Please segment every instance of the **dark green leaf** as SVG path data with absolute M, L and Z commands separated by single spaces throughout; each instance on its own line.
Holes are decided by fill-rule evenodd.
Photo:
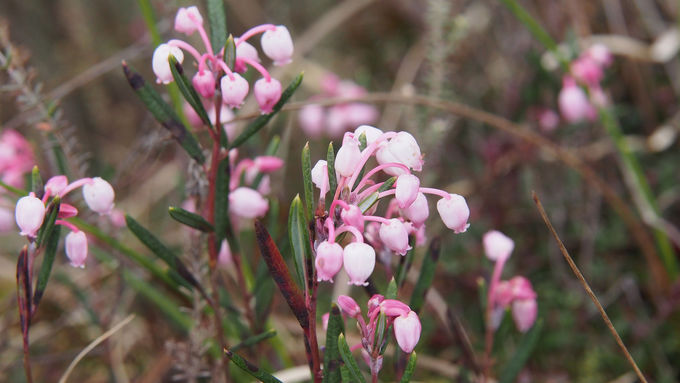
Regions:
M 123 69 L 128 82 L 141 100 L 159 123 L 169 131 L 173 137 L 184 149 L 188 154 L 198 162 L 202 164 L 205 160 L 200 145 L 193 135 L 188 131 L 174 111 L 148 83 L 143 79 L 141 75 L 133 70 L 123 61 Z
M 343 383 L 346 382 L 352 382 L 351 377 L 350 371 L 344 364 L 340 366 L 341 379 Z
M 396 299 L 397 297 L 398 291 L 398 287 L 394 277 L 393 277 L 390 281 L 387 287 L 386 293 L 385 294 L 385 298 L 388 299 Z
M 529 358 L 539 339 L 543 325 L 543 321 L 540 317 L 534 324 L 534 325 L 522 338 L 512 358 L 504 368 L 500 376 L 499 383 L 509 383 L 514 382 L 516 377 L 524 366 Z
M 374 192 L 368 196 L 359 203 L 358 206 L 362 213 L 366 213 L 374 204 L 378 202 L 379 198 L 379 194 L 378 192 Z
M 199 230 L 205 232 L 212 232 L 214 229 L 212 225 L 201 216 L 178 207 L 174 207 L 170 206 L 169 209 L 169 213 L 172 218 L 181 223 L 188 226 Z
M 396 177 L 393 176 L 384 182 L 384 183 L 377 191 L 380 193 L 388 190 L 393 186 L 396 181 Z
M 236 54 L 236 48 L 234 39 L 232 35 L 230 34 L 227 39 L 224 48 L 225 49 L 224 60 L 228 67 L 233 70 L 235 66 Z
M 0 181 L 0 187 L 1 187 L 18 196 L 23 196 L 28 194 L 28 192 L 12 186 L 7 184 L 4 182 Z
M 330 142 L 328 147 L 327 156 L 327 167 L 329 182 L 329 190 L 331 197 L 335 194 L 337 187 L 337 181 L 335 169 L 334 165 L 335 163 L 335 154 L 333 144 L 334 143 Z
M 404 372 L 401 379 L 400 378 L 400 383 L 406 383 L 410 382 L 410 381 L 415 369 L 417 358 L 416 352 L 414 351 L 413 351 L 410 356 Z
M 344 365 L 348 368 L 351 378 L 350 382 L 355 382 L 366 383 L 365 379 L 361 372 L 357 363 L 353 356 L 352 356 L 350 348 L 347 343 L 343 334 L 338 335 L 338 346 L 339 352 L 344 362 Z
M 439 238 L 434 238 L 430 244 L 428 251 L 423 261 L 421 268 L 419 277 L 411 296 L 410 305 L 411 309 L 417 313 L 420 311 L 423 305 L 427 291 L 432 283 L 436 267 L 440 252 L 440 242 Z
M 339 369 L 342 364 L 342 359 L 338 347 L 338 336 L 344 332 L 344 323 L 339 309 L 334 302 L 329 313 L 328 328 L 326 334 L 326 341 L 324 355 L 323 383 L 337 383 L 341 382 L 341 374 Z
M 306 258 L 311 257 L 311 253 L 308 230 L 301 201 L 298 194 L 292 202 L 289 213 L 288 226 L 289 239 L 293 253 L 293 257 L 298 283 L 303 286 L 307 287 L 307 281 L 305 271 Z
M 227 38 L 227 29 L 226 18 L 223 0 L 207 0 L 206 3 L 210 37 L 212 48 L 216 55 L 224 46 Z
M 264 383 L 281 383 L 281 381 L 277 379 L 273 376 L 266 372 L 262 371 L 256 366 L 251 363 L 245 359 L 229 350 L 225 349 L 224 352 L 229 357 L 231 361 L 244 371 Z
M 194 110 L 201 119 L 204 124 L 210 126 L 212 129 L 212 125 L 208 115 L 199 96 L 191 83 L 184 74 L 183 68 L 173 55 L 169 55 L 168 59 L 173 78 L 180 92 L 184 98 Z
M 305 203 L 306 207 L 307 215 L 308 220 L 312 220 L 314 213 L 314 205 L 313 201 L 314 197 L 314 186 L 312 181 L 311 170 L 311 157 L 310 153 L 309 142 L 307 142 L 302 151 L 302 168 L 304 188 Z
M 37 307 L 45 291 L 49 279 L 56 254 L 60 237 L 60 227 L 56 226 L 50 233 L 46 241 L 44 256 L 40 269 L 33 297 L 33 303 L 35 307 Z
M 48 205 L 44 220 L 42 225 L 38 232 L 36 240 L 36 245 L 41 246 L 44 240 L 49 237 L 55 226 L 55 222 L 58 216 L 59 211 L 60 207 L 60 198 L 61 197 L 57 196 L 52 199 L 52 202 Z
M 303 76 L 301 72 L 284 91 L 282 94 L 280 99 L 273 108 L 271 113 L 260 116 L 248 125 L 240 135 L 230 144 L 230 148 L 237 148 L 245 142 L 267 124 L 281 109 L 289 100 L 302 82 Z
M 34 166 L 31 173 L 31 189 L 35 194 L 37 198 L 42 199 L 44 193 L 43 182 L 38 166 Z

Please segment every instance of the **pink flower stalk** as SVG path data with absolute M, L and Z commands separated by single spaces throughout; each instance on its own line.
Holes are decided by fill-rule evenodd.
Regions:
M 366 281 L 373 271 L 375 266 L 375 252 L 372 247 L 364 243 L 357 242 L 353 242 L 345 246 L 343 253 L 343 262 L 344 268 L 350 278 L 349 284 L 360 285 L 365 286 L 369 284 Z
M 265 54 L 274 61 L 274 65 L 281 66 L 291 62 L 294 48 L 291 36 L 287 28 L 283 25 L 275 26 L 275 29 L 264 32 L 261 39 L 261 45 Z
M 45 193 L 52 196 L 57 195 L 63 191 L 68 185 L 68 180 L 66 176 L 62 175 L 58 175 L 52 177 L 45 183 L 44 188 Z
M 268 79 L 262 78 L 255 82 L 254 91 L 255 97 L 263 114 L 270 113 L 272 112 L 273 108 L 279 100 L 281 96 L 282 88 L 280 83 L 278 80 L 271 78 Z
M 419 340 L 422 328 L 418 316 L 414 311 L 410 311 L 406 316 L 402 315 L 395 318 L 394 321 L 394 331 L 395 337 L 400 348 L 406 353 L 410 353 L 413 351 Z
M 241 73 L 245 73 L 247 70 L 247 61 L 252 61 L 260 64 L 260 59 L 256 48 L 252 45 L 245 41 L 239 42 L 236 47 L 236 57 L 234 71 Z
M 83 196 L 88 207 L 101 215 L 109 213 L 113 208 L 115 195 L 113 188 L 108 182 L 99 177 L 92 178 L 91 182 L 83 185 Z
M 268 201 L 261 196 L 257 191 L 247 187 L 239 187 L 229 193 L 229 209 L 231 213 L 243 218 L 250 219 L 264 216 L 269 208 Z
M 65 238 L 65 252 L 70 261 L 71 265 L 74 267 L 84 268 L 86 259 L 88 254 L 88 243 L 86 234 L 81 231 L 71 231 Z
M 337 243 L 331 243 L 327 241 L 322 241 L 317 248 L 315 263 L 317 273 L 318 281 L 332 281 L 333 277 L 339 272 L 343 265 L 343 248 Z
M 42 225 L 46 211 L 45 204 L 32 193 L 30 195 L 20 198 L 17 202 L 15 210 L 15 219 L 17 224 L 21 230 L 20 235 L 34 238 Z

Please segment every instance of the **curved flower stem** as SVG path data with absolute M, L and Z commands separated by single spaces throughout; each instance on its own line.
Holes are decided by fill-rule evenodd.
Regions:
M 215 61 L 226 74 L 232 81 L 234 78 L 234 74 L 224 61 L 220 60 L 215 60 Z
M 87 184 L 93 183 L 91 178 L 82 178 L 80 179 L 75 181 L 65 187 L 58 195 L 61 199 L 62 198 L 72 191 Z
M 359 230 L 356 228 L 352 226 L 348 225 L 342 225 L 336 230 L 335 231 L 335 235 L 337 235 L 344 232 L 350 232 L 355 238 L 357 242 L 362 243 L 364 242 L 363 237 Z
M 56 225 L 61 225 L 66 227 L 72 231 L 76 233 L 80 231 L 78 227 L 77 227 L 73 224 L 67 221 L 59 219 L 55 220 L 55 222 Z
M 386 218 L 377 216 L 364 215 L 364 220 L 371 221 L 388 224 L 390 220 Z
M 379 189 L 383 186 L 384 182 L 381 182 L 366 188 L 357 195 L 357 199 L 360 201 L 364 199 L 367 196 L 371 194 Z
M 259 72 L 260 72 L 267 82 L 271 81 L 271 77 L 269 72 L 260 64 L 254 60 L 251 59 L 246 57 L 240 57 L 239 60 L 240 60 L 251 66 Z
M 197 25 L 197 29 L 200 35 L 206 49 L 209 55 L 214 59 L 215 56 L 212 47 L 210 40 L 208 37 L 206 32 L 202 24 L 198 23 L 196 23 Z M 196 21 L 192 14 L 189 14 L 189 16 L 192 20 L 192 21 L 196 22 Z
M 249 167 L 253 166 L 254 162 L 249 159 L 242 159 L 237 165 L 230 178 L 230 190 L 235 189 L 239 184 L 240 179 L 243 172 Z
M 410 174 L 410 169 L 406 165 L 399 163 L 388 163 L 377 166 L 364 175 L 362 179 L 354 190 L 360 190 L 363 185 L 369 180 L 371 176 L 380 171 L 386 168 L 397 167 L 407 171 Z
M 194 57 L 197 62 L 200 62 L 202 56 L 193 46 L 186 42 L 182 40 L 176 39 L 172 39 L 167 42 L 168 45 L 182 49 L 188 52 Z
M 443 190 L 432 188 L 422 187 L 418 189 L 420 190 L 419 191 L 425 194 L 431 194 L 440 196 L 448 200 L 451 198 L 451 194 Z
M 236 39 L 235 44 L 236 48 L 242 42 L 247 40 L 251 37 L 259 33 L 263 33 L 270 30 L 275 30 L 276 26 L 272 24 L 263 24 L 252 28 L 247 31 L 242 35 Z

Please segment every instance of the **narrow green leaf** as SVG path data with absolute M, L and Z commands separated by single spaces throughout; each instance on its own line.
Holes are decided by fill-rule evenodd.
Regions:
M 436 267 L 440 252 L 440 242 L 439 238 L 434 238 L 431 242 L 422 264 L 419 277 L 411 296 L 410 305 L 411 309 L 417 313 L 420 311 L 423 306 L 425 300 L 425 296 L 432 283 L 436 269 Z
M 224 60 L 228 67 L 233 70 L 235 66 L 236 54 L 236 48 L 234 39 L 231 33 L 228 37 L 224 46 L 225 52 L 224 56 Z
M 328 147 L 327 156 L 327 166 L 329 182 L 329 191 L 331 196 L 334 196 L 337 188 L 337 181 L 335 169 L 335 154 L 333 144 L 334 143 L 330 142 Z
M 340 366 L 341 381 L 344 383 L 347 382 L 352 382 L 351 377 L 350 371 L 344 364 Z
M 540 317 L 534 324 L 534 325 L 522 338 L 512 358 L 504 368 L 500 375 L 499 383 L 509 383 L 514 382 L 516 377 L 527 362 L 540 337 L 543 325 L 543 321 Z
M 266 372 L 262 371 L 256 366 L 232 351 L 225 349 L 224 352 L 229 357 L 231 361 L 244 371 L 264 383 L 281 383 L 281 381 L 277 379 L 273 376 Z
M 56 226 L 50 233 L 46 241 L 44 256 L 40 269 L 33 297 L 33 303 L 35 307 L 37 307 L 45 291 L 49 279 L 56 254 L 60 237 L 60 227 Z
M 209 28 L 210 38 L 213 51 L 216 55 L 224 46 L 227 38 L 227 27 L 226 18 L 223 0 L 207 0 L 206 3 Z
M 305 262 L 307 255 L 311 256 L 311 251 L 306 250 L 310 247 L 308 238 L 308 231 L 305 220 L 301 201 L 298 194 L 292 202 L 289 212 L 288 227 L 289 239 L 293 253 L 293 259 L 298 283 L 302 286 L 307 287 L 307 282 L 305 270 Z
M 380 193 L 389 190 L 393 186 L 396 181 L 396 177 L 393 176 L 384 182 L 384 183 L 377 191 Z
M 300 73 L 283 92 L 280 99 L 273 108 L 271 113 L 260 116 L 248 125 L 240 135 L 230 144 L 230 148 L 237 148 L 245 142 L 267 124 L 281 109 L 289 100 L 300 85 L 304 75 Z
M 230 173 L 229 158 L 224 158 L 219 163 L 216 177 L 215 204 L 215 230 L 217 243 L 218 247 L 225 238 L 233 239 L 229 236 L 230 231 L 230 222 L 228 214 L 229 206 L 229 193 Z M 235 241 L 230 241 L 230 245 L 235 245 Z
M 314 197 L 314 186 L 312 181 L 311 170 L 311 156 L 310 151 L 309 142 L 307 142 L 302 151 L 302 167 L 304 187 L 304 192 L 307 215 L 308 220 L 312 220 L 314 213 L 314 205 L 313 201 Z
M 37 234 L 36 240 L 36 244 L 38 247 L 42 245 L 44 240 L 47 238 L 49 238 L 55 226 L 56 219 L 57 219 L 60 207 L 60 197 L 56 195 L 48 206 L 43 223 Z
M 276 330 L 271 329 L 261 333 L 253 336 L 246 339 L 232 347 L 229 351 L 235 352 L 242 348 L 252 346 L 260 342 L 273 337 L 277 334 Z
M 43 182 L 38 166 L 34 166 L 31 173 L 31 189 L 35 194 L 37 198 L 42 199 L 44 193 Z
M 128 229 L 153 253 L 162 260 L 169 266 L 169 273 L 171 278 L 180 277 L 179 281 L 183 281 L 185 286 L 189 288 L 196 287 L 202 290 L 201 286 L 178 257 L 147 229 L 145 228 L 130 216 L 126 215 L 126 221 Z
M 275 290 L 274 282 L 264 262 L 259 262 L 257 267 L 256 276 L 253 293 L 255 300 L 255 313 L 259 323 L 265 324 L 264 319 L 268 317 Z
M 358 365 L 351 353 L 350 347 L 349 347 L 343 334 L 338 335 L 338 346 L 339 352 L 343 360 L 345 365 L 348 369 L 350 374 L 351 382 L 356 382 L 365 383 L 366 381 L 360 370 Z
M 415 351 L 413 351 L 410 356 L 404 372 L 401 379 L 400 378 L 400 383 L 409 383 L 415 370 L 416 363 L 417 359 L 417 355 Z
M 379 194 L 378 192 L 374 192 L 368 196 L 357 205 L 360 209 L 362 213 L 366 213 L 374 204 L 378 202 L 379 198 Z
M 184 98 L 194 110 L 200 118 L 204 124 L 212 128 L 212 124 L 208 115 L 199 96 L 191 83 L 184 74 L 184 71 L 182 66 L 172 54 L 168 56 L 169 65 L 174 80 L 177 85 L 180 92 Z
M 326 334 L 326 341 L 324 355 L 323 383 L 337 383 L 341 382 L 341 376 L 340 367 L 342 364 L 342 359 L 338 347 L 338 336 L 344 332 L 344 323 L 339 309 L 335 303 L 333 303 L 329 314 L 328 326 Z
M 397 298 L 398 288 L 395 278 L 393 277 L 390 281 L 387 287 L 386 293 L 385 294 L 385 298 L 388 299 L 395 299 Z
M 178 207 L 171 206 L 169 209 L 169 213 L 172 218 L 181 223 L 185 225 L 196 229 L 205 232 L 212 232 L 214 229 L 212 225 L 201 216 Z
M 17 196 L 23 196 L 28 194 L 28 192 L 12 186 L 7 184 L 7 183 L 0 181 L 0 186 L 13 194 Z
M 402 257 L 401 257 L 399 266 L 396 275 L 397 286 L 400 287 L 402 286 L 406 278 L 408 272 L 413 262 L 415 254 L 415 235 L 409 235 L 409 242 L 410 250 Z
M 191 329 L 192 322 L 190 318 L 179 309 L 178 305 L 166 296 L 166 295 L 151 284 L 139 278 L 127 269 L 123 269 L 123 278 L 127 285 L 159 308 L 167 318 L 168 318 L 181 329 L 187 332 Z
M 188 154 L 198 162 L 202 164 L 205 160 L 200 145 L 194 136 L 188 131 L 170 105 L 167 104 L 161 97 L 143 78 L 140 74 L 133 70 L 123 61 L 123 69 L 128 82 L 143 103 L 161 125 L 169 131 L 173 137 L 184 149 Z

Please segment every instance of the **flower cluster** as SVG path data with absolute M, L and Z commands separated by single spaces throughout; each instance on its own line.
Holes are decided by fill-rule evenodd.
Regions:
M 483 244 L 486 256 L 495 263 L 494 269 L 488 294 L 488 304 L 491 309 L 490 325 L 493 329 L 497 329 L 507 308 L 512 307 L 512 315 L 517 329 L 522 332 L 528 331 L 533 325 L 537 316 L 537 296 L 529 280 L 521 276 L 516 276 L 509 280 L 500 280 L 504 265 L 514 248 L 514 241 L 499 231 L 490 231 L 483 236 Z
M 558 103 L 560 111 L 565 120 L 571 123 L 575 123 L 587 120 L 595 120 L 597 113 L 596 108 L 604 106 L 608 103 L 607 97 L 602 89 L 600 84 L 604 76 L 604 71 L 612 62 L 612 55 L 605 46 L 597 44 L 590 47 L 571 63 L 570 73 L 563 78 L 563 86 L 558 97 Z
M 410 250 L 409 235 L 424 241 L 424 223 L 430 214 L 425 194 L 433 194 L 442 198 L 437 203 L 437 209 L 445 225 L 456 233 L 467 231 L 470 212 L 464 197 L 437 189 L 421 187 L 419 178 L 412 171 L 422 171 L 423 161 L 419 146 L 414 137 L 406 132 L 384 132 L 374 127 L 363 125 L 354 131 L 345 133 L 342 146 L 337 153 L 334 166 L 337 180 L 337 188 L 321 228 L 317 228 L 316 258 L 315 262 L 318 281 L 330 281 L 343 266 L 350 278 L 350 284 L 365 285 L 375 266 L 377 251 L 387 259 L 393 253 L 404 255 Z M 321 159 L 312 170 L 312 180 L 320 190 L 320 207 L 324 204 L 329 188 L 328 165 Z M 336 241 L 338 235 L 345 232 L 351 233 L 354 240 L 343 248 Z M 376 215 L 377 202 L 385 198 L 391 198 L 384 216 Z M 371 178 L 380 172 L 393 176 L 392 181 L 376 182 Z M 373 156 L 379 165 L 370 169 L 364 167 Z
M 357 102 L 338 104 L 325 108 L 317 104 L 306 105 L 300 112 L 299 119 L 300 126 L 307 136 L 311 138 L 319 138 L 323 133 L 332 138 L 339 138 L 347 131 L 359 125 L 374 123 L 378 117 L 378 111 L 373 105 Z M 321 81 L 322 93 L 313 97 L 308 101 L 318 101 L 330 98 L 355 98 L 363 96 L 366 92 L 364 88 L 348 80 L 341 80 L 333 74 L 326 74 Z
M 35 162 L 33 150 L 28 142 L 21 134 L 14 130 L 8 129 L 3 131 L 0 137 L 0 180 L 7 185 L 18 188 L 24 188 L 25 174 L 30 171 Z M 7 232 L 14 229 L 14 220 L 12 212 L 12 202 L 3 198 L 2 195 L 4 188 L 0 188 L 0 232 Z
M 173 39 L 157 47 L 153 54 L 152 65 L 158 83 L 171 84 L 173 78 L 168 59 L 171 54 L 180 64 L 184 60 L 184 50 L 194 57 L 198 66 L 198 70 L 192 79 L 193 86 L 202 97 L 211 100 L 215 94 L 218 80 L 223 104 L 230 108 L 239 108 L 251 89 L 248 81 L 238 73 L 246 73 L 249 65 L 260 73 L 263 77 L 255 82 L 253 91 L 262 113 L 269 113 L 280 98 L 282 89 L 279 81 L 271 77 L 270 73 L 261 65 L 257 49 L 247 41 L 256 34 L 262 34 L 260 45 L 264 54 L 273 60 L 274 65 L 284 65 L 290 62 L 293 52 L 293 43 L 288 29 L 283 25 L 263 24 L 250 29 L 233 41 L 237 50 L 233 69 L 225 61 L 225 47 L 218 52 L 214 51 L 203 24 L 203 19 L 197 7 L 192 6 L 187 8 L 180 8 L 177 13 L 174 26 L 175 30 L 188 36 L 198 32 L 204 44 L 206 52 L 202 54 L 194 47 L 183 40 Z M 214 107 L 212 113 L 215 114 Z
M 377 373 L 381 368 L 383 358 L 380 351 L 385 349 L 383 343 L 387 341 L 387 337 L 383 333 L 375 334 L 380 328 L 387 329 L 393 325 L 395 339 L 399 347 L 406 353 L 411 353 L 415 348 L 420 338 L 421 332 L 421 324 L 417 313 L 411 310 L 409 306 L 397 300 L 391 299 L 385 299 L 380 293 L 371 297 L 367 304 L 368 308 L 368 321 L 365 320 L 358 304 L 351 297 L 342 295 L 337 298 L 338 305 L 344 314 L 357 320 L 359 329 L 361 333 L 361 343 L 356 345 L 354 349 L 362 348 L 364 357 L 371 370 Z M 381 320 L 386 322 L 380 326 Z
M 18 200 L 15 209 L 15 220 L 21 230 L 20 234 L 27 237 L 30 241 L 34 241 L 39 230 L 42 225 L 46 215 L 48 202 L 51 197 L 58 197 L 62 200 L 71 191 L 81 188 L 84 200 L 90 209 L 102 215 L 109 215 L 113 210 L 115 193 L 111 185 L 100 177 L 90 178 L 85 178 L 69 183 L 66 176 L 59 175 L 51 178 L 45 183 L 42 199 L 38 197 L 32 192 Z M 76 216 L 78 212 L 76 207 L 67 203 L 61 202 L 55 224 L 65 226 L 72 231 L 65 237 L 65 250 L 72 266 L 83 268 L 88 252 L 88 244 L 86 234 L 64 219 Z

